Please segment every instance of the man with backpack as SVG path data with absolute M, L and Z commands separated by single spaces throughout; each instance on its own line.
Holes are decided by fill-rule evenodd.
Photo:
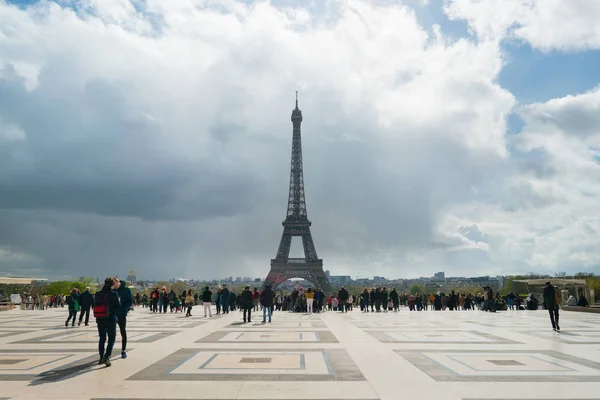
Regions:
M 111 366 L 110 358 L 116 337 L 116 332 L 117 318 L 116 313 L 120 307 L 120 301 L 117 292 L 115 291 L 116 283 L 114 277 L 106 277 L 102 290 L 96 293 L 95 298 L 95 304 L 93 309 L 98 329 L 99 337 L 99 350 L 100 358 L 98 365 L 104 364 L 108 367 Z M 108 343 L 105 342 L 108 335 Z
M 126 325 L 126 321 L 127 315 L 133 304 L 133 296 L 131 290 L 127 286 L 126 282 L 122 281 L 115 277 L 115 289 L 119 298 L 121 306 L 117 311 L 116 309 L 117 322 L 120 330 L 120 334 L 122 339 L 122 347 L 121 356 L 123 359 L 127 358 L 126 350 L 127 340 Z
M 150 310 L 151 312 L 156 313 L 158 310 L 158 305 L 160 293 L 158 290 L 158 288 L 154 288 L 151 293 L 151 297 Z

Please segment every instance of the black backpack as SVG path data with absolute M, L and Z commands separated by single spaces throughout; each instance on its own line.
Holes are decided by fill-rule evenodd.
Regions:
M 110 317 L 110 293 L 98 292 L 95 297 L 95 303 L 93 309 L 94 317 L 98 319 L 102 319 Z

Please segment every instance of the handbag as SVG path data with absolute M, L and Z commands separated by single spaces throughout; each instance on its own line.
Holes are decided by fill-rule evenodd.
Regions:
M 78 300 L 75 300 L 74 303 L 74 308 L 75 312 L 78 312 L 80 310 L 80 306 Z

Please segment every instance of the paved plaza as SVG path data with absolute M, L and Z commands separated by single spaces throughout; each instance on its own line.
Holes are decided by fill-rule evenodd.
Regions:
M 151 314 L 147 309 L 137 308 L 128 318 L 129 358 L 119 359 L 120 339 L 118 335 L 111 367 L 98 366 L 96 325 L 64 328 L 67 308 L 44 311 L 15 310 L 0 313 L 0 399 L 364 399 L 440 399 L 444 400 L 475 399 L 600 399 L 600 319 L 597 314 L 562 312 L 561 318 L 562 333 L 553 333 L 545 311 L 511 311 L 492 314 L 478 311 L 442 312 L 409 312 L 406 308 L 397 313 L 328 313 L 308 315 L 276 312 L 271 324 L 262 325 L 257 314 L 251 324 L 242 324 L 240 312 L 209 318 L 200 317 L 201 307 L 196 307 L 194 317 L 186 318 L 181 314 Z

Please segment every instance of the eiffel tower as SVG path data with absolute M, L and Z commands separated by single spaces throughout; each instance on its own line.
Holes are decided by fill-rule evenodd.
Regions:
M 292 112 L 291 119 L 293 126 L 293 132 L 289 194 L 286 220 L 282 223 L 284 228 L 276 258 L 271 260 L 271 268 L 263 286 L 271 285 L 273 289 L 283 282 L 291 278 L 304 278 L 327 293 L 331 291 L 331 286 L 323 270 L 323 260 L 318 258 L 310 230 L 311 223 L 308 219 L 306 206 L 303 175 L 301 132 L 302 113 L 298 106 L 298 93 L 296 90 L 296 107 Z M 305 258 L 290 258 L 289 254 L 293 236 L 301 236 Z

